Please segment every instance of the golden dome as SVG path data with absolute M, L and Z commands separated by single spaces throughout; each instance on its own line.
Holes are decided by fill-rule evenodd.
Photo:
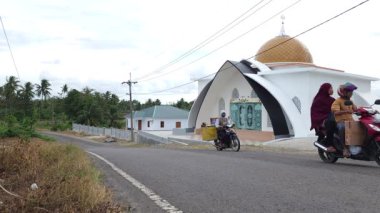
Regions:
M 270 40 L 263 45 L 259 50 L 256 55 L 256 60 L 263 63 L 282 62 L 296 62 L 309 63 L 313 63 L 312 57 L 308 49 L 298 40 L 294 38 L 288 41 L 291 37 L 287 35 L 280 35 Z

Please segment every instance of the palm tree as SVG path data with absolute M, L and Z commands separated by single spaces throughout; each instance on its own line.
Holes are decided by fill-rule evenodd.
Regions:
M 30 112 L 32 112 L 32 106 L 31 108 L 32 102 L 32 100 L 35 94 L 33 90 L 34 88 L 33 84 L 31 82 L 27 82 L 23 87 L 21 85 L 21 89 L 18 91 L 20 99 L 24 109 L 24 113 L 27 114 L 28 110 Z
M 91 95 L 91 93 L 95 90 L 93 89 L 92 89 L 87 86 L 81 91 L 85 94 L 83 95 L 89 96 L 87 95 Z
M 3 100 L 5 98 L 4 95 L 4 86 L 1 86 L 0 89 L 0 100 Z
M 8 78 L 7 76 L 6 81 L 6 83 L 3 88 L 4 98 L 5 96 L 5 101 L 7 105 L 7 109 L 10 110 L 11 110 L 13 102 L 16 97 L 16 93 L 19 86 L 19 81 L 15 76 L 11 76 Z
M 68 90 L 68 88 L 67 84 L 64 84 L 62 87 L 61 93 L 62 95 L 67 94 Z
M 43 103 L 46 103 L 46 97 L 48 97 L 50 96 L 50 92 L 51 88 L 50 87 L 51 85 L 48 80 L 44 79 L 42 79 L 40 85 L 36 84 L 36 92 L 38 97 L 43 97 Z M 40 105 L 39 109 L 40 108 L 39 118 L 41 118 L 41 115 L 43 106 L 42 105 L 40 101 L 39 105 Z
M 50 94 L 51 89 L 50 87 L 51 85 L 48 80 L 44 79 L 42 79 L 40 85 L 36 84 L 37 89 L 36 90 L 38 96 L 40 97 L 42 96 L 44 100 L 45 101 L 46 101 L 46 97 L 49 97 L 51 93 Z

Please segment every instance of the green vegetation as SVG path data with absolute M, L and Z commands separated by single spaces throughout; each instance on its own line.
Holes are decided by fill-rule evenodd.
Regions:
M 33 84 L 29 81 L 22 85 L 15 76 L 6 77 L 6 83 L 0 87 L 0 120 L 7 120 L 8 115 L 16 119 L 14 123 L 24 123 L 25 119 L 35 127 L 49 129 L 54 131 L 70 129 L 73 122 L 81 124 L 102 127 L 108 127 L 121 128 L 125 127 L 125 120 L 124 115 L 129 113 L 129 101 L 124 100 L 120 100 L 118 96 L 108 91 L 104 93 L 98 92 L 90 88 L 86 87 L 81 91 L 74 89 L 69 89 L 68 85 L 64 84 L 61 91 L 58 96 L 51 96 L 51 83 L 46 79 L 42 79 L 39 84 Z M 136 111 L 156 105 L 162 105 L 159 99 L 154 100 L 148 99 L 144 104 L 136 100 L 132 101 L 133 106 Z M 186 102 L 182 97 L 179 101 L 170 104 L 182 109 L 190 110 L 193 102 Z
M 112 203 L 110 194 L 100 182 L 100 173 L 93 168 L 85 152 L 74 146 L 46 142 L 54 140 L 36 132 L 35 128 L 48 129 L 55 131 L 70 129 L 73 123 L 104 127 L 110 127 L 121 128 L 125 126 L 125 114 L 129 113 L 129 101 L 121 100 L 116 95 L 109 92 L 101 93 L 87 87 L 81 91 L 70 89 L 67 84 L 63 85 L 59 96 L 51 96 L 51 83 L 46 79 L 42 79 L 39 84 L 26 83 L 22 85 L 15 76 L 6 77 L 6 83 L 0 87 L 0 202 L 0 212 L 120 212 L 124 210 L 119 206 Z M 144 104 L 136 100 L 131 101 L 135 110 L 139 110 L 156 105 L 161 105 L 161 101 L 148 99 Z M 184 109 L 189 110 L 192 104 L 182 99 L 171 105 Z M 37 183 L 38 189 L 30 189 L 33 183 Z

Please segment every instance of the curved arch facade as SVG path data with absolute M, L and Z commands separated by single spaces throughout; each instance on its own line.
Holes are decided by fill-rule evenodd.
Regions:
M 272 124 L 274 134 L 276 138 L 283 137 L 288 137 L 293 135 L 293 126 L 294 128 L 294 136 L 301 137 L 307 136 L 307 132 L 303 130 L 304 124 L 296 120 L 301 120 L 298 110 L 290 98 L 288 98 L 283 92 L 270 82 L 260 76 L 252 73 L 251 67 L 241 67 L 241 64 L 237 65 L 227 60 L 217 73 L 214 78 L 202 91 L 195 102 L 193 107 L 191 110 L 189 120 L 189 127 L 197 127 L 209 117 L 217 116 L 215 112 L 219 111 L 216 103 L 220 100 L 215 97 L 221 97 L 220 93 L 232 78 L 239 82 L 234 85 L 248 86 L 250 91 L 254 90 L 267 110 Z M 226 106 L 226 111 L 229 112 L 229 106 Z M 260 64 L 261 67 L 268 68 L 264 65 Z M 250 96 L 252 94 L 246 94 L 246 96 Z

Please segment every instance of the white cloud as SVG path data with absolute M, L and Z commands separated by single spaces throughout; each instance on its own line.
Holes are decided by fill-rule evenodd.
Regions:
M 240 0 L 219 2 L 198 0 L 188 1 L 174 1 L 170 0 L 154 1 L 112 0 L 108 1 L 98 0 L 60 0 L 56 1 L 44 0 L 14 0 L 2 3 L 0 10 L 19 71 L 21 80 L 36 83 L 45 77 L 52 81 L 57 92 L 65 82 L 70 87 L 80 89 L 86 86 L 103 92 L 109 90 L 124 99 L 126 91 L 125 86 L 121 86 L 121 82 L 129 79 L 129 73 L 140 82 L 134 86 L 137 91 L 145 92 L 161 90 L 183 84 L 217 71 L 226 60 L 238 61 L 254 56 L 262 44 L 280 33 L 281 19 L 277 16 L 260 27 L 259 25 L 278 11 L 295 2 L 294 0 L 273 1 L 230 31 L 193 54 L 163 70 L 158 69 L 175 59 L 200 43 L 260 1 Z M 297 38 L 309 48 L 317 65 L 339 69 L 358 74 L 380 77 L 380 66 L 377 62 L 380 45 L 380 38 L 378 30 L 380 15 L 377 10 L 380 6 L 379 1 L 370 1 L 340 17 Z M 287 34 L 293 36 L 361 2 L 361 0 L 350 0 L 320 1 L 304 0 L 285 12 L 285 27 Z M 5 76 L 17 75 L 3 34 L 0 32 L 0 85 L 5 81 Z M 153 94 L 149 96 L 135 96 L 143 101 L 149 98 L 176 101 L 182 96 L 193 100 L 196 96 L 196 85 L 191 85 L 168 91 L 163 94 Z M 249 33 L 217 51 L 217 49 L 251 29 L 255 29 Z M 153 73 L 162 77 L 147 81 L 138 77 L 144 76 L 148 79 L 154 77 Z

